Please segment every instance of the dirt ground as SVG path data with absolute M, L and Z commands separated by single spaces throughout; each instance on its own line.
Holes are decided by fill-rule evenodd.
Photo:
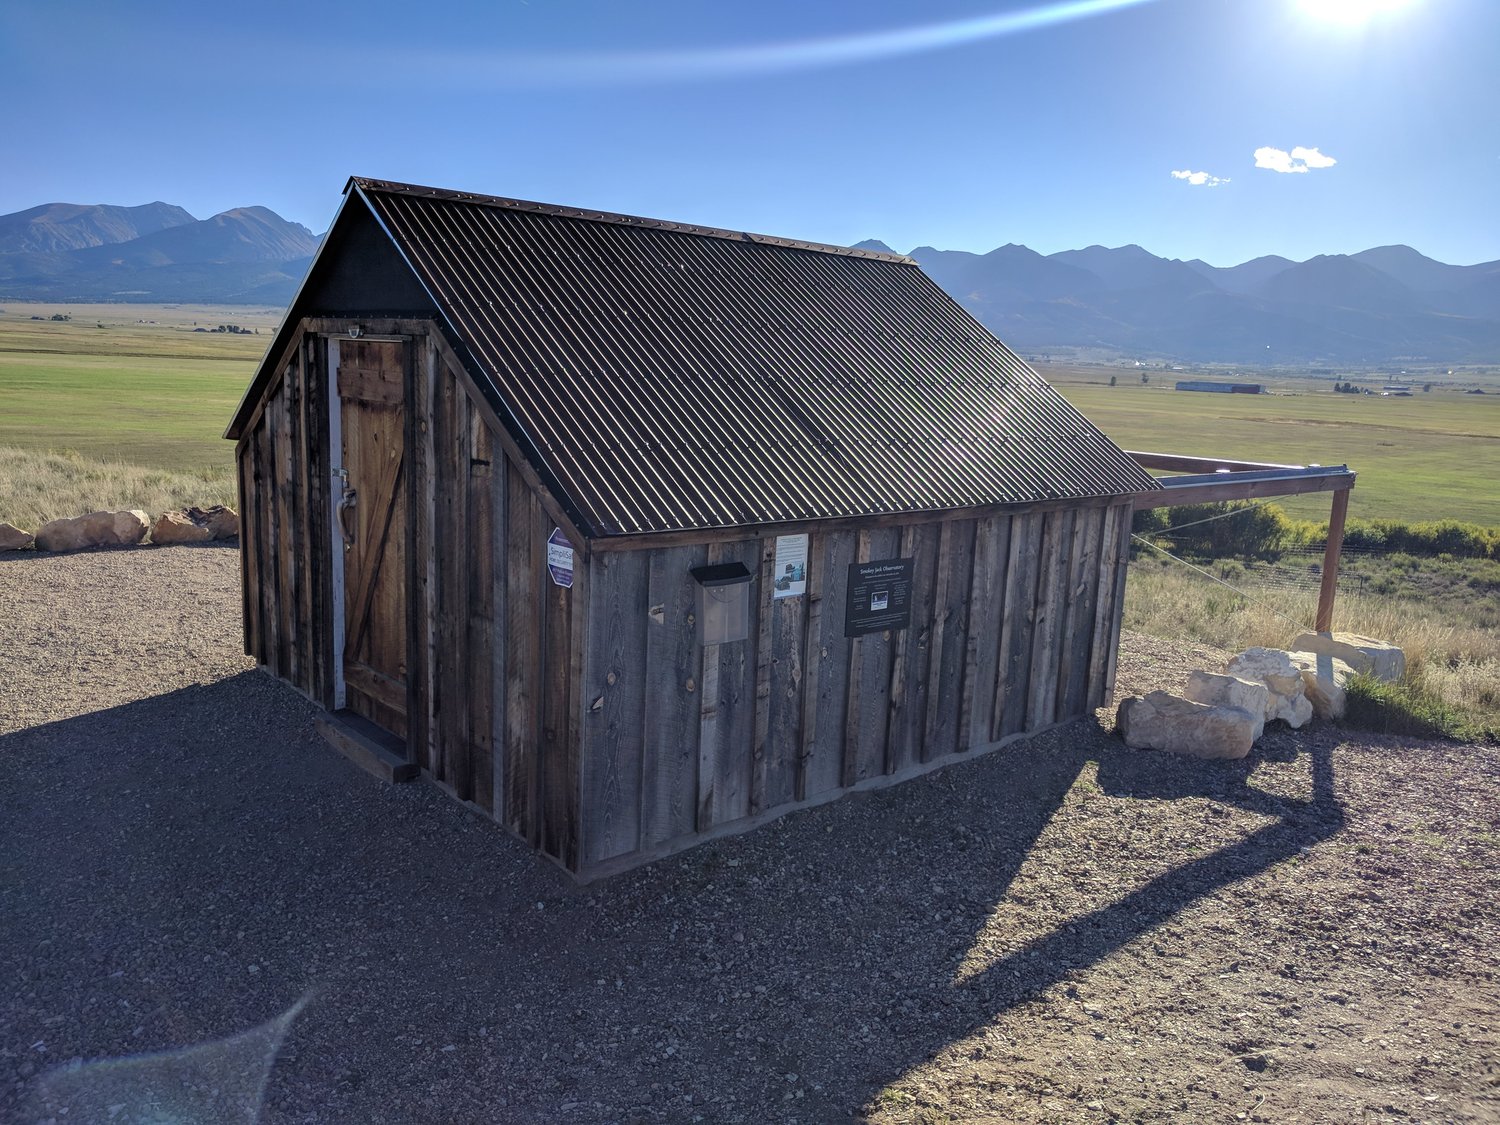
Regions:
M 1329 726 L 1271 733 L 1244 763 L 1202 763 L 1122 748 L 1106 714 L 897 788 L 843 800 L 587 888 L 578 888 L 514 839 L 425 783 L 386 788 L 347 764 L 312 732 L 313 705 L 251 667 L 239 651 L 237 561 L 232 549 L 179 547 L 0 561 L 0 1121 L 199 1121 L 596 1123 L 615 1122 L 1500 1122 L 1500 748 L 1373 738 Z M 1122 692 L 1169 686 L 1220 655 L 1131 635 L 1121 663 Z

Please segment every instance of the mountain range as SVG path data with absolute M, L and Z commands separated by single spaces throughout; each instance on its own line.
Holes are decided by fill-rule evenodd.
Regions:
M 1384 246 L 1349 255 L 1321 255 L 1301 262 L 1270 255 L 1229 267 L 1158 257 L 1138 246 L 1093 246 L 1046 255 L 1010 243 L 985 254 L 918 246 L 909 256 L 1003 341 L 1025 354 L 1085 350 L 1204 363 L 1280 365 L 1289 364 L 1500 363 L 1500 261 L 1462 267 L 1433 260 L 1406 246 Z M 135 207 L 54 203 L 0 217 L 0 299 L 18 300 L 288 304 L 317 247 L 317 235 L 263 207 L 240 207 L 200 221 L 175 205 L 158 202 Z M 859 247 L 890 252 L 888 245 L 871 239 Z
M 0 217 L 0 299 L 21 300 L 289 304 L 319 241 L 311 231 L 263 207 L 236 208 L 200 221 L 178 206 L 158 202 L 136 207 L 101 205 L 48 204 Z
M 1278 365 L 1283 364 L 1500 363 L 1500 261 L 1462 267 L 1438 262 L 1407 246 L 1382 246 L 1351 255 L 1319 255 L 1301 263 L 1271 255 L 1221 269 L 1200 260 L 1163 259 L 1135 245 L 1112 248 L 1097 245 L 1046 256 L 1012 243 L 985 254 L 917 247 L 908 255 L 1008 345 L 1028 354 L 1067 349 L 1088 349 L 1206 363 Z M 873 240 L 858 244 L 861 248 L 890 251 L 884 243 Z

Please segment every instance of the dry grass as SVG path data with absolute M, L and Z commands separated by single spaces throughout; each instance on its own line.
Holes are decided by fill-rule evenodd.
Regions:
M 167 510 L 189 506 L 223 504 L 237 507 L 235 481 L 231 471 L 184 472 L 88 459 L 73 451 L 36 451 L 0 446 L 0 520 L 32 531 L 50 519 L 74 516 L 98 510 L 141 509 L 153 516 Z
M 1500 731 L 1500 629 L 1474 622 L 1477 615 L 1460 599 L 1340 594 L 1336 604 L 1335 628 L 1398 643 L 1408 656 L 1408 684 L 1446 705 L 1474 716 L 1481 726 Z M 1316 605 L 1316 594 L 1257 592 L 1255 602 L 1175 564 L 1140 557 L 1132 562 L 1127 587 L 1125 628 L 1155 635 L 1187 639 L 1229 650 L 1252 646 L 1285 647 L 1300 630 L 1312 628 Z

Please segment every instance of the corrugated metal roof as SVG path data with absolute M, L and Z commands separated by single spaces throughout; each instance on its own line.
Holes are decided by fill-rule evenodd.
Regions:
M 1154 487 L 1154 480 L 909 261 L 898 256 L 355 178 L 350 187 L 365 199 L 434 298 L 500 406 L 507 407 L 545 479 L 555 482 L 591 534 L 606 536 L 1124 494 Z

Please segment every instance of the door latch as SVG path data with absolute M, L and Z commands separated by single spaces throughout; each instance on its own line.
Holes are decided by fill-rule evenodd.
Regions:
M 341 498 L 337 506 L 337 517 L 343 540 L 345 551 L 352 549 L 355 541 L 355 534 L 348 518 L 357 502 L 357 491 L 347 485 L 343 488 Z M 348 474 L 344 474 L 346 480 Z

